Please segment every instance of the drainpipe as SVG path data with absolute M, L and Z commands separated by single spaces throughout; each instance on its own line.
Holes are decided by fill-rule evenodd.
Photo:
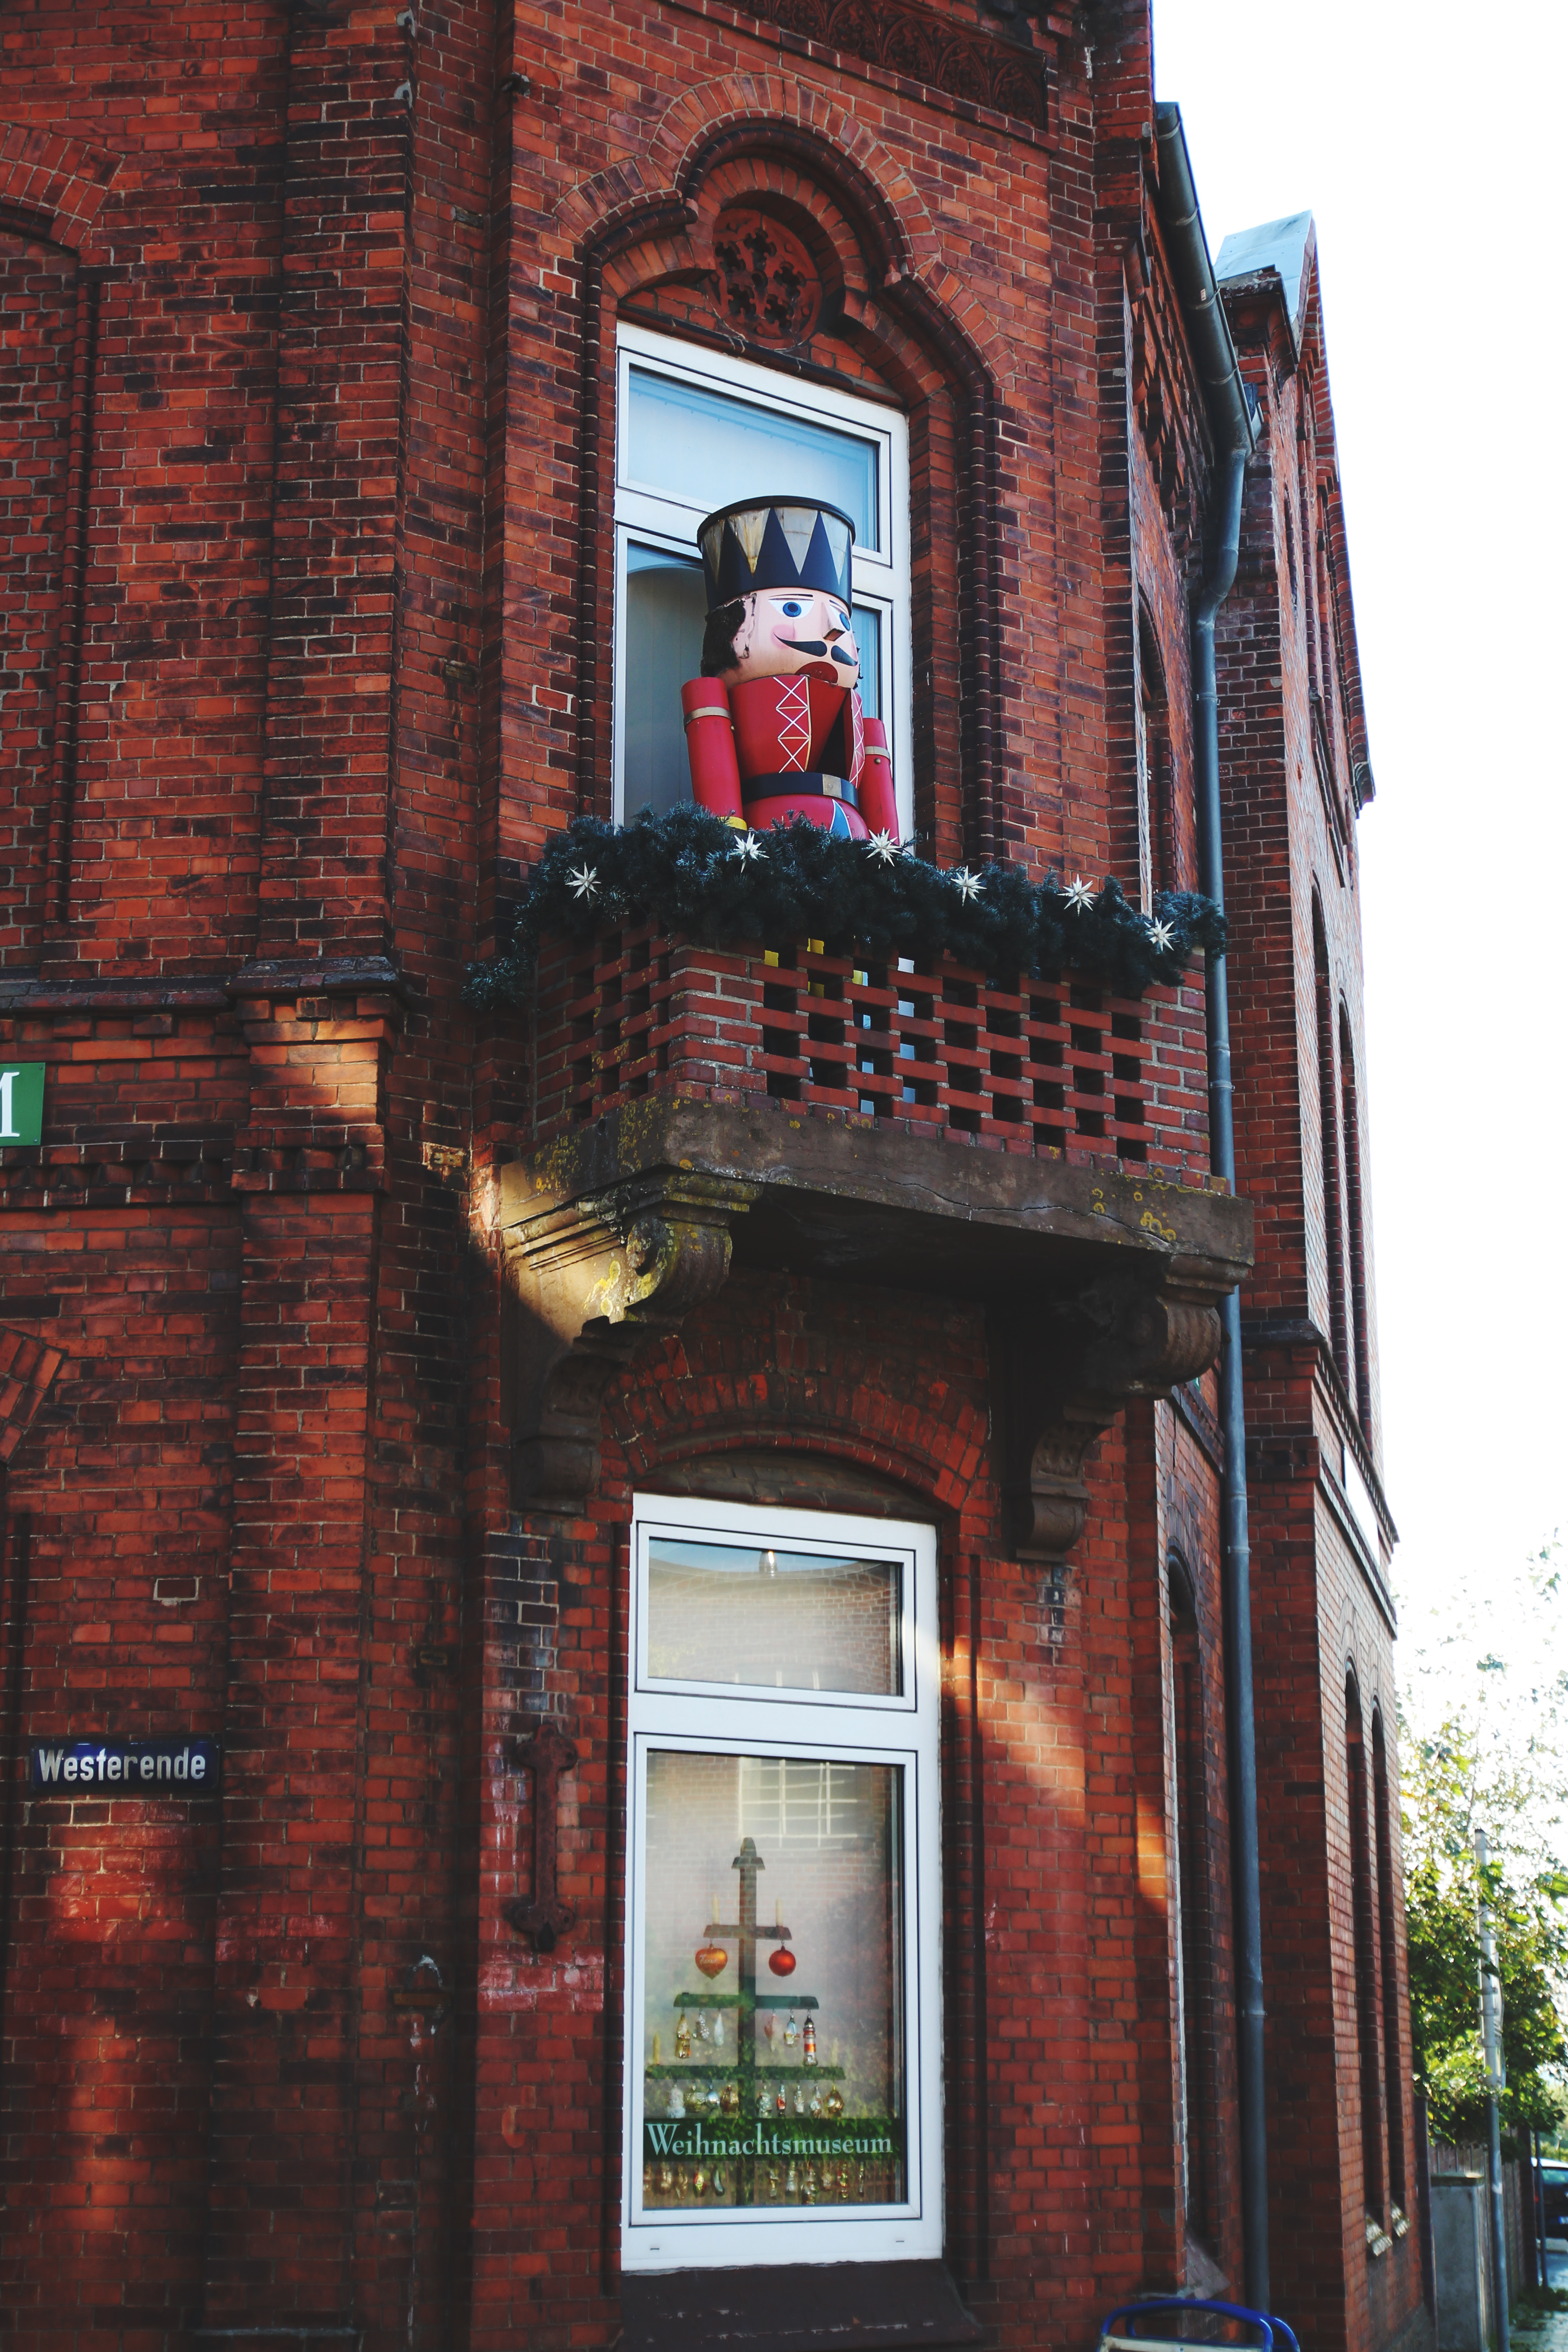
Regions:
M 1266 2116 L 1263 2059 L 1264 2021 L 1246 1452 L 1239 1297 L 1234 1289 L 1221 1305 L 1222 1346 L 1218 1379 L 1223 1454 L 1221 1493 L 1221 1567 L 1238 2012 L 1239 2147 L 1246 2304 L 1266 2313 L 1270 2306 Z M 1217 611 L 1233 584 L 1238 562 L 1245 465 L 1255 443 L 1251 417 L 1207 252 L 1178 107 L 1156 106 L 1160 215 L 1218 447 L 1218 524 L 1193 615 L 1196 798 L 1201 889 L 1223 908 L 1224 893 L 1215 634 Z M 1226 959 L 1221 953 L 1207 960 L 1207 1004 L 1211 1165 L 1235 1191 L 1236 1171 Z

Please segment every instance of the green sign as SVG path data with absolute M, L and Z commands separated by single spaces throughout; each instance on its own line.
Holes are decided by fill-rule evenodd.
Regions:
M 904 2129 L 903 2118 L 767 2117 L 748 2122 L 739 2117 L 645 2119 L 643 2125 L 643 2161 L 668 2159 L 850 2158 L 883 2162 L 904 2160 Z
M 34 1063 L 0 1067 L 0 1144 L 38 1145 L 41 1141 L 46 1064 Z

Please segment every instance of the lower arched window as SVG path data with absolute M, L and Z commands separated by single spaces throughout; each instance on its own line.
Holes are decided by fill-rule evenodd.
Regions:
M 1183 2198 L 1186 2230 L 1201 2241 L 1212 2242 L 1214 2209 L 1212 1968 L 1210 1878 L 1208 1864 L 1205 1717 L 1201 1653 L 1194 1592 L 1185 1563 L 1176 1555 L 1169 1563 L 1169 1611 L 1173 1690 L 1171 1764 L 1175 1818 L 1175 1864 Z
M 1346 1685 L 1346 1788 L 1349 1824 L 1354 1994 L 1360 2093 L 1364 2207 L 1370 2221 L 1380 2221 L 1385 2211 L 1385 2189 L 1376 1948 L 1376 1910 L 1371 1853 L 1369 1795 L 1362 1712 L 1354 1677 L 1349 1676 Z
M 624 2268 L 639 2273 L 685 2267 L 936 2258 L 942 2244 L 937 1742 L 940 1674 L 934 1529 L 926 1526 L 643 1496 L 634 1502 L 629 1738 Z
M 1395 1923 L 1395 1885 L 1389 1766 L 1381 1710 L 1374 1710 L 1372 1745 L 1378 1928 L 1383 2021 L 1384 2087 L 1391 2220 L 1396 2229 L 1405 2221 L 1407 2206 L 1404 2158 L 1403 2070 L 1400 2040 Z

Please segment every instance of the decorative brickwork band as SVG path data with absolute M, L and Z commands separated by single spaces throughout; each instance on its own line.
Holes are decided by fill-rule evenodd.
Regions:
M 999 983 L 996 977 L 942 958 L 924 971 L 826 954 L 810 945 L 735 952 L 708 949 L 635 925 L 580 948 L 551 940 L 539 958 L 534 1128 L 541 1139 L 570 1132 L 603 1112 L 661 1093 L 764 1107 L 807 1105 L 870 1118 L 891 1129 L 1020 1154 L 1063 1152 L 1070 1160 L 1140 1164 L 1172 1182 L 1205 1183 L 1208 1160 L 1202 983 L 1198 975 L 1134 1000 L 1071 979 Z
M 922 82 L 967 104 L 1005 113 L 1041 130 L 1048 126 L 1044 62 L 1037 54 L 1009 42 L 998 41 L 923 8 L 904 5 L 866 6 L 863 0 L 747 0 L 747 13 L 812 44 L 859 58 L 899 77 Z

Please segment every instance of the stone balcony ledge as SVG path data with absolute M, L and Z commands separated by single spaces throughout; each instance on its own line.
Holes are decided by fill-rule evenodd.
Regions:
M 1208 1366 L 1218 1350 L 1218 1304 L 1251 1265 L 1251 1213 L 1202 1168 L 1207 1139 L 1191 1124 L 1203 1077 L 1192 1069 L 1191 1005 L 1147 1000 L 1064 1008 L 1097 1017 L 1101 1027 L 1017 1013 L 1018 992 L 993 990 L 980 974 L 897 974 L 881 993 L 957 1006 L 969 1016 L 923 1066 L 940 1074 L 906 1081 L 885 1045 L 865 1049 L 854 996 L 809 996 L 812 984 L 877 991 L 874 975 L 815 956 L 805 968 L 800 1019 L 845 1032 L 820 1037 L 823 1078 L 761 1048 L 763 991 L 796 979 L 802 967 L 646 939 L 631 942 L 632 984 L 606 1016 L 602 965 L 542 971 L 536 1043 L 540 1134 L 536 1149 L 498 1173 L 498 1217 L 510 1284 L 521 1308 L 511 1374 L 517 1503 L 525 1508 L 580 1512 L 598 1476 L 599 1419 L 606 1389 L 643 1343 L 717 1293 L 734 1265 L 964 1298 L 984 1306 L 1006 1427 L 1002 1443 L 1019 1556 L 1060 1560 L 1082 1528 L 1084 1451 L 1131 1396 L 1163 1394 Z M 1141 1073 L 1131 1136 L 1070 1129 L 1073 1104 L 1103 1102 L 1101 1091 L 1029 1073 L 1072 1066 L 1030 1055 L 1031 1042 L 1074 1050 L 1050 1031 L 1078 1026 L 1106 1063 L 1117 1018 Z M 1004 1017 L 1030 1026 L 985 1029 L 999 997 Z M 937 1101 L 904 1100 L 906 1084 L 936 1088 Z M 1061 1147 L 1038 1141 L 1041 1126 L 1069 1132 Z M 894 1069 L 850 1067 L 876 1052 Z M 946 1114 L 955 1108 L 977 1122 L 954 1129 Z M 1036 1104 L 1034 1085 L 1061 1089 Z

